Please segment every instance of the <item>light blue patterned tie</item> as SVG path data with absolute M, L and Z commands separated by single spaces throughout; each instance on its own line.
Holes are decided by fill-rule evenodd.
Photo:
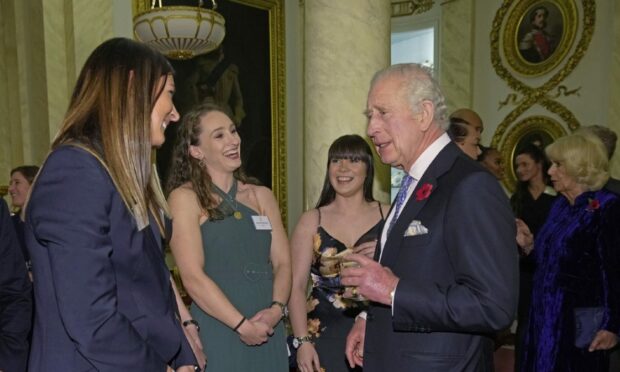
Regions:
M 405 201 L 407 194 L 407 192 L 414 179 L 407 173 L 403 179 L 398 193 L 396 197 L 396 204 L 394 209 L 394 213 L 387 231 L 388 236 L 394 226 Z

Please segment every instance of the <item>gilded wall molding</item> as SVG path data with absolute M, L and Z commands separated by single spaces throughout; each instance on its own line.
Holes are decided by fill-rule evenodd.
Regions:
M 434 4 L 434 0 L 411 0 L 407 1 L 391 1 L 391 17 L 398 17 L 407 16 L 415 14 L 421 14 L 431 9 Z
M 510 147 L 506 141 L 513 126 L 520 125 L 516 121 L 531 108 L 537 105 L 542 107 L 561 118 L 564 125 L 572 131 L 578 128 L 580 124 L 576 117 L 564 104 L 560 103 L 556 99 L 565 96 L 578 93 L 579 88 L 569 89 L 561 84 L 574 70 L 586 53 L 593 35 L 596 12 L 594 0 L 565 0 L 569 1 L 580 1 L 582 15 L 580 25 L 568 25 L 567 38 L 570 39 L 571 28 L 575 27 L 577 31 L 581 25 L 581 35 L 571 54 L 570 50 L 574 45 L 563 46 L 566 50 L 552 68 L 543 67 L 548 71 L 554 68 L 554 72 L 545 82 L 538 86 L 529 85 L 529 78 L 534 75 L 517 71 L 512 66 L 515 62 L 508 59 L 515 58 L 514 54 L 501 52 L 507 39 L 505 32 L 515 32 L 515 24 L 523 19 L 509 19 L 522 6 L 523 2 L 512 0 L 504 0 L 497 12 L 493 21 L 490 35 L 491 53 L 491 61 L 496 73 L 515 92 L 510 94 L 498 104 L 500 109 L 508 105 L 517 105 L 505 117 L 496 129 L 490 145 L 497 148 L 506 156 L 504 160 L 509 167 L 512 161 L 504 147 Z M 562 9 L 569 13 L 572 8 L 561 4 Z M 530 9 L 537 4 L 529 0 Z M 511 185 L 505 184 L 510 189 Z

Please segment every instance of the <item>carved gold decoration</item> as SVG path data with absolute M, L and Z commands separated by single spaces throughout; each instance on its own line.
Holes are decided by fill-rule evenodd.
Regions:
M 539 76 L 551 70 L 559 64 L 565 57 L 573 43 L 575 38 L 577 27 L 577 9 L 574 0 L 549 0 L 545 1 L 535 0 L 522 0 L 513 8 L 508 17 L 503 34 L 503 48 L 506 59 L 512 68 L 518 72 L 527 76 Z M 518 34 L 524 23 L 530 23 L 528 16 L 532 10 L 541 5 L 559 10 L 562 20 L 562 35 L 554 51 L 547 59 L 537 63 L 533 63 L 526 60 L 519 49 L 519 39 Z
M 8 191 L 8 186 L 4 185 L 1 185 L 0 188 L 0 197 L 5 197 L 3 196 L 7 195 Z
M 499 104 L 498 111 L 505 106 L 511 104 L 518 104 L 522 102 L 524 98 L 519 99 L 517 94 L 513 93 L 509 93 L 504 101 L 500 101 Z
M 539 105 L 561 118 L 563 123 L 571 130 L 577 129 L 580 125 L 573 113 L 561 103 L 553 99 L 560 97 L 549 93 L 556 89 L 560 92 L 565 90 L 558 85 L 570 75 L 584 55 L 589 45 L 594 31 L 595 15 L 595 0 L 580 0 L 583 13 L 581 21 L 583 27 L 580 38 L 570 56 L 557 64 L 555 73 L 545 82 L 539 86 L 530 86 L 514 75 L 505 65 L 500 50 L 500 45 L 502 25 L 512 22 L 518 23 L 518 19 L 505 21 L 508 13 L 513 14 L 511 10 L 514 4 L 521 9 L 522 4 L 527 4 L 527 9 L 543 2 L 504 0 L 495 15 L 490 36 L 492 64 L 497 74 L 515 93 L 509 94 L 505 101 L 500 102 L 500 108 L 511 103 L 517 105 L 504 119 L 498 126 L 491 141 L 491 145 L 503 151 L 507 145 L 506 140 L 502 141 L 511 125 L 523 114 L 534 105 Z M 566 94 L 577 94 L 579 88 L 570 91 L 565 89 Z M 512 189 L 512 184 L 504 184 L 507 188 Z M 565 0 L 565 2 L 573 2 L 577 0 Z M 570 50 L 572 45 L 566 46 Z M 555 5 L 558 1 L 552 0 Z
M 551 98 L 557 98 L 561 96 L 566 96 L 575 95 L 580 96 L 579 92 L 581 89 L 581 87 L 572 90 L 568 90 L 568 87 L 564 86 L 565 85 L 561 85 L 557 87 L 556 92 L 555 94 L 548 96 Z
M 582 88 L 580 87 L 570 90 L 565 85 L 561 85 L 556 88 L 555 94 L 546 96 L 553 99 L 558 98 L 561 96 L 566 96 L 575 95 L 580 96 L 579 92 Z M 523 97 L 519 98 L 517 94 L 513 93 L 509 93 L 504 101 L 500 101 L 499 104 L 498 110 L 500 110 L 505 106 L 510 105 L 508 104 L 517 105 L 523 101 Z
M 393 1 L 391 4 L 392 11 L 391 14 L 392 17 L 399 17 L 406 16 L 414 14 L 420 14 L 425 12 L 431 9 L 434 4 L 434 0 L 411 0 L 407 1 Z
M 515 124 L 506 134 L 504 142 L 500 150 L 499 150 L 506 169 L 502 182 L 511 193 L 515 191 L 517 178 L 514 166 L 514 158 L 517 151 L 524 145 L 526 141 L 530 142 L 533 138 L 540 139 L 542 148 L 567 133 L 561 124 L 553 119 L 545 116 L 531 116 Z

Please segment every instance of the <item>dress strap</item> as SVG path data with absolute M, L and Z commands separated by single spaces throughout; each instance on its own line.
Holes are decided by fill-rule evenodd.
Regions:
M 321 224 L 321 213 L 320 208 L 321 207 L 317 208 L 318 214 L 318 226 L 322 225 Z
M 383 215 L 383 210 L 382 210 L 380 201 L 377 201 L 377 203 L 381 217 L 382 220 L 385 220 L 384 213 Z
M 227 195 L 230 199 L 230 200 L 234 200 L 236 196 L 237 192 L 238 185 L 237 184 L 238 181 L 235 179 L 229 191 L 227 192 L 226 192 L 213 183 L 212 184 L 212 185 L 214 189 L 223 199 L 227 199 Z

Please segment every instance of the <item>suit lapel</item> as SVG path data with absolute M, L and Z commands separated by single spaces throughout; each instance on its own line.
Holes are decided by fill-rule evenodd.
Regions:
M 397 258 L 399 249 L 401 248 L 403 236 L 409 224 L 415 219 L 426 204 L 436 193 L 438 186 L 438 178 L 450 169 L 461 152 L 454 143 L 451 142 L 443 148 L 432 162 L 422 177 L 418 182 L 412 194 L 405 205 L 389 235 L 388 234 L 381 258 L 381 263 L 385 266 L 391 266 L 391 263 Z M 430 194 L 426 194 L 420 190 L 431 187 Z
M 157 246 L 160 251 L 163 251 L 162 246 L 162 241 L 160 232 L 156 222 L 154 218 L 149 214 L 149 221 L 150 219 L 149 230 L 145 229 L 145 233 L 148 238 L 151 242 Z

